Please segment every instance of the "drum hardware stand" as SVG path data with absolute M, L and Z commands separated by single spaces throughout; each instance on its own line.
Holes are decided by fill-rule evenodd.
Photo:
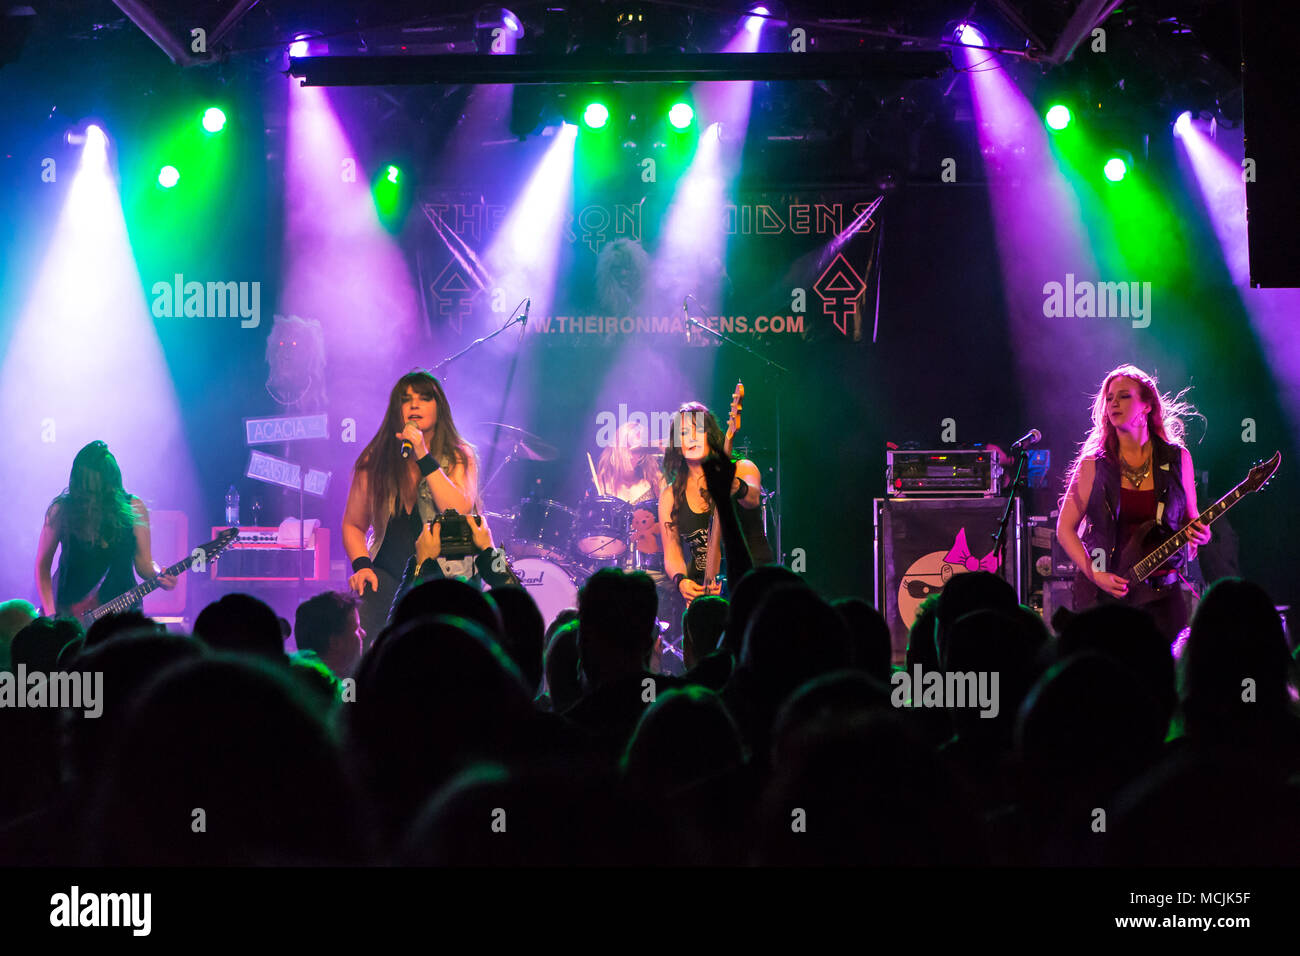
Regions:
M 782 526 L 781 509 L 783 501 L 781 497 L 781 404 L 783 391 L 778 380 L 775 390 L 776 460 L 774 469 L 775 477 L 775 488 L 772 494 L 777 500 L 775 511 L 775 556 L 777 563 L 784 564 L 784 552 L 782 546 Z M 788 374 L 788 369 L 760 354 L 751 348 L 691 317 L 687 311 L 686 318 L 688 329 L 692 326 L 722 342 L 732 345 L 755 357 L 777 376 Z M 693 295 L 686 296 L 700 305 Z

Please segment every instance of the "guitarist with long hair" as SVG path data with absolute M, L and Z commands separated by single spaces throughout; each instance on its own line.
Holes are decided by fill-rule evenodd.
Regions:
M 677 593 L 687 604 L 705 593 L 717 594 L 720 590 L 716 583 L 706 584 L 709 535 L 714 509 L 706 484 L 703 464 L 708 457 L 731 461 L 722 430 L 713 414 L 703 404 L 692 402 L 681 406 L 673 417 L 670 443 L 664 455 L 664 476 L 667 484 L 659 498 L 660 523 L 664 530 L 665 572 L 674 583 Z M 749 459 L 735 460 L 735 477 L 731 483 L 731 492 L 738 505 L 739 521 L 755 565 L 772 562 L 773 554 L 763 531 L 760 507 L 762 500 L 759 468 Z
M 1107 374 L 1093 402 L 1091 430 L 1071 468 L 1057 523 L 1057 537 L 1079 570 L 1074 589 L 1076 611 L 1110 600 L 1138 603 L 1130 591 L 1135 582 L 1121 574 L 1120 556 L 1130 549 L 1138 534 L 1155 522 L 1157 533 L 1187 528 L 1188 560 L 1195 557 L 1196 548 L 1211 541 L 1210 529 L 1199 520 L 1192 458 L 1183 441 L 1186 417 L 1196 412 L 1180 398 L 1161 394 L 1155 378 L 1133 365 L 1122 365 Z M 1142 584 L 1162 587 L 1159 597 L 1141 602 L 1171 643 L 1187 622 L 1187 603 L 1176 571 L 1161 572 Z
M 174 574 L 160 574 L 161 570 L 153 561 L 148 510 L 140 499 L 126 492 L 118 463 L 103 441 L 90 442 L 74 457 L 67 489 L 50 503 L 39 540 L 35 576 L 44 614 L 69 613 L 74 605 L 95 594 L 94 603 L 103 603 L 136 587 L 135 573 L 143 579 L 157 578 L 159 586 L 171 591 L 177 584 Z M 50 574 L 56 551 L 60 552 L 57 572 Z

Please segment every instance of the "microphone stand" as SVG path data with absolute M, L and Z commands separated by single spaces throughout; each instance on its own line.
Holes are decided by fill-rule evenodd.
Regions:
M 489 334 L 476 339 L 459 352 L 444 358 L 431 368 L 431 372 L 436 372 L 480 346 L 500 335 L 518 321 L 524 325 L 526 331 L 526 323 L 531 302 L 530 298 L 526 298 L 517 305 L 510 318 L 500 328 Z M 518 441 L 515 448 L 502 464 L 492 474 L 488 482 L 489 486 L 505 465 L 510 461 L 518 447 Z M 523 317 L 519 315 L 521 307 L 525 307 Z M 480 501 L 487 485 L 479 493 Z M 503 396 L 503 409 L 506 396 Z M 510 376 L 513 377 L 513 365 Z M 489 466 L 493 463 L 489 459 Z
M 784 553 L 782 547 L 782 526 L 781 511 L 783 503 L 781 492 L 782 458 L 781 447 L 781 399 L 783 388 L 776 387 L 776 446 L 775 479 L 775 556 L 778 563 L 784 563 Z M 756 358 L 778 376 L 788 374 L 788 369 L 728 336 L 711 328 L 691 317 L 687 310 L 686 317 L 688 330 L 692 325 L 722 342 L 736 347 Z
M 998 555 L 999 567 L 1005 567 L 1005 556 L 1006 534 L 1012 511 L 1017 499 L 1017 493 L 1021 486 L 1023 476 L 1027 477 L 1026 470 L 1028 459 L 1028 453 L 1022 445 L 1012 445 L 1012 450 L 1017 458 L 1016 472 L 1010 488 L 1006 506 L 1000 520 L 997 531 L 992 535 L 994 542 L 994 552 Z M 1017 597 L 1022 599 L 1020 583 L 1021 576 L 1019 567 L 1017 567 Z M 1021 555 L 1017 554 L 1018 566 Z
M 495 331 L 472 342 L 459 352 L 445 358 L 432 367 L 431 371 L 435 372 L 466 354 L 481 345 L 503 333 L 515 323 L 521 307 L 528 299 L 521 301 L 505 324 Z M 518 321 L 526 321 L 526 317 L 518 319 Z

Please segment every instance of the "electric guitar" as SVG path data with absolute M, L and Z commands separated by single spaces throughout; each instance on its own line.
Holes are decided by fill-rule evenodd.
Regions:
M 724 503 L 714 502 L 714 512 L 711 520 L 706 547 L 704 586 L 706 594 L 714 586 L 720 569 L 721 553 L 721 533 L 718 509 Z M 724 440 L 724 455 L 731 456 L 734 437 L 740 427 L 744 390 L 743 382 L 738 382 L 731 400 Z
M 181 561 L 161 571 L 159 575 L 103 603 L 99 603 L 100 599 L 98 587 L 80 601 L 70 605 L 58 612 L 78 618 L 85 629 L 97 620 L 107 615 L 127 610 L 161 585 L 159 579 L 164 575 L 178 575 L 190 569 L 201 556 L 204 564 L 214 560 L 234 542 L 238 534 L 238 528 L 232 527 L 224 531 L 211 541 L 198 547 L 194 552 Z
M 1183 565 L 1182 549 L 1191 539 L 1190 526 L 1195 517 L 1176 532 L 1171 532 L 1155 521 L 1146 522 L 1137 528 L 1121 550 L 1118 561 L 1106 569 L 1130 582 L 1124 603 L 1140 606 L 1154 601 L 1166 595 L 1176 579 L 1169 577 Z M 1254 466 L 1243 481 L 1199 515 L 1199 520 L 1207 527 L 1248 494 L 1258 491 L 1266 485 L 1280 465 L 1280 452 L 1276 452 L 1271 458 Z M 1076 576 L 1072 586 L 1076 609 L 1094 606 L 1104 593 L 1089 579 L 1081 573 Z

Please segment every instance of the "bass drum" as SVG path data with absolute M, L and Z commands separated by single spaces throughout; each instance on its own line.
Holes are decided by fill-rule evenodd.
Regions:
M 578 589 L 583 579 L 559 564 L 545 558 L 524 557 L 510 560 L 510 566 L 518 577 L 522 586 L 527 589 L 537 606 L 547 629 L 563 609 L 577 607 Z

